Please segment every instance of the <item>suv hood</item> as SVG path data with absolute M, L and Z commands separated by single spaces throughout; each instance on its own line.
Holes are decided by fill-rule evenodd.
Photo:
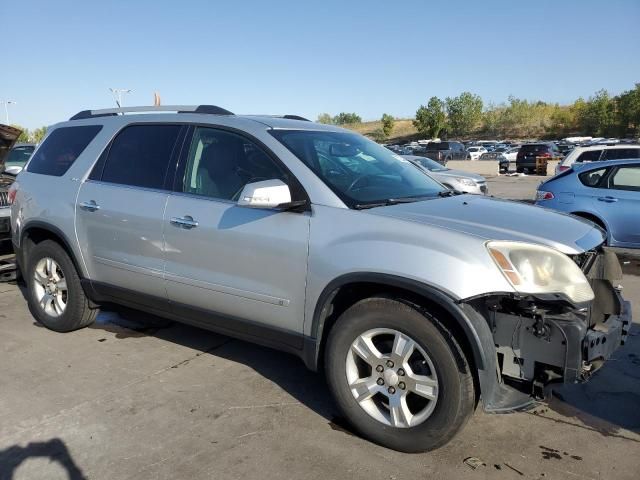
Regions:
M 535 243 L 549 246 L 569 255 L 578 254 L 596 247 L 603 243 L 605 239 L 603 231 L 590 222 L 565 214 L 517 202 L 472 195 L 456 196 L 376 208 L 366 211 L 372 214 L 386 216 L 456 231 L 479 237 L 485 240 L 502 240 Z
M 22 132 L 18 129 L 14 127 L 2 124 L 0 124 L 0 172 L 4 172 L 4 163 L 10 151 L 14 145 L 16 141 Z

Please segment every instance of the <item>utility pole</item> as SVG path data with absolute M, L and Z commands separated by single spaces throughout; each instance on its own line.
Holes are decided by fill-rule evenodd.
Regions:
M 18 103 L 17 102 L 8 100 L 0 100 L 0 103 L 2 103 L 4 104 L 5 112 L 6 124 L 9 125 L 9 112 L 8 105 L 10 104 L 14 105 Z
M 113 95 L 117 105 L 119 109 L 120 108 L 122 107 L 122 98 L 123 94 L 127 94 L 132 92 L 132 90 L 130 89 L 121 89 L 109 88 L 109 89 Z

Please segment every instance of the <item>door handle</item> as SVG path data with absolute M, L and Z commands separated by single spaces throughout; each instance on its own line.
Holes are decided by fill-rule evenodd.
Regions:
M 173 217 L 170 219 L 170 223 L 181 228 L 187 229 L 191 229 L 196 227 L 200 224 L 190 216 L 186 215 L 183 217 Z
M 90 201 L 80 203 L 79 205 L 82 209 L 87 211 L 92 212 L 96 211 L 100 209 L 100 207 L 94 200 L 90 200 Z
M 598 197 L 598 200 L 604 202 L 609 203 L 613 203 L 618 201 L 618 199 L 614 197 L 608 196 L 604 196 L 606 197 Z

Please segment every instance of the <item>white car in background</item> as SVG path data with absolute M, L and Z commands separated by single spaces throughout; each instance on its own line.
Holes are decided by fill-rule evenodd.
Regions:
M 469 159 L 475 161 L 479 159 L 482 154 L 487 152 L 488 151 L 485 147 L 479 146 L 472 146 L 467 148 L 467 151 Z
M 515 147 L 512 147 L 507 149 L 506 151 L 502 152 L 502 156 L 507 160 L 510 162 L 515 162 L 517 157 L 517 154 L 520 148 L 519 146 Z
M 558 163 L 555 169 L 556 175 L 569 169 L 576 163 L 608 160 L 629 159 L 633 159 L 640 158 L 640 145 L 636 144 L 627 144 L 625 145 L 616 145 L 612 146 L 598 145 L 583 147 L 577 147 L 570 151 L 564 159 Z

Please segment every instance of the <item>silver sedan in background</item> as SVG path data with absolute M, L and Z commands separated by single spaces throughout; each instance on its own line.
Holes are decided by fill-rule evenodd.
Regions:
M 433 160 L 425 157 L 410 155 L 402 155 L 402 157 L 411 162 L 448 188 L 462 192 L 472 194 L 479 194 L 484 195 L 488 192 L 486 179 L 480 175 L 459 170 L 450 169 Z

